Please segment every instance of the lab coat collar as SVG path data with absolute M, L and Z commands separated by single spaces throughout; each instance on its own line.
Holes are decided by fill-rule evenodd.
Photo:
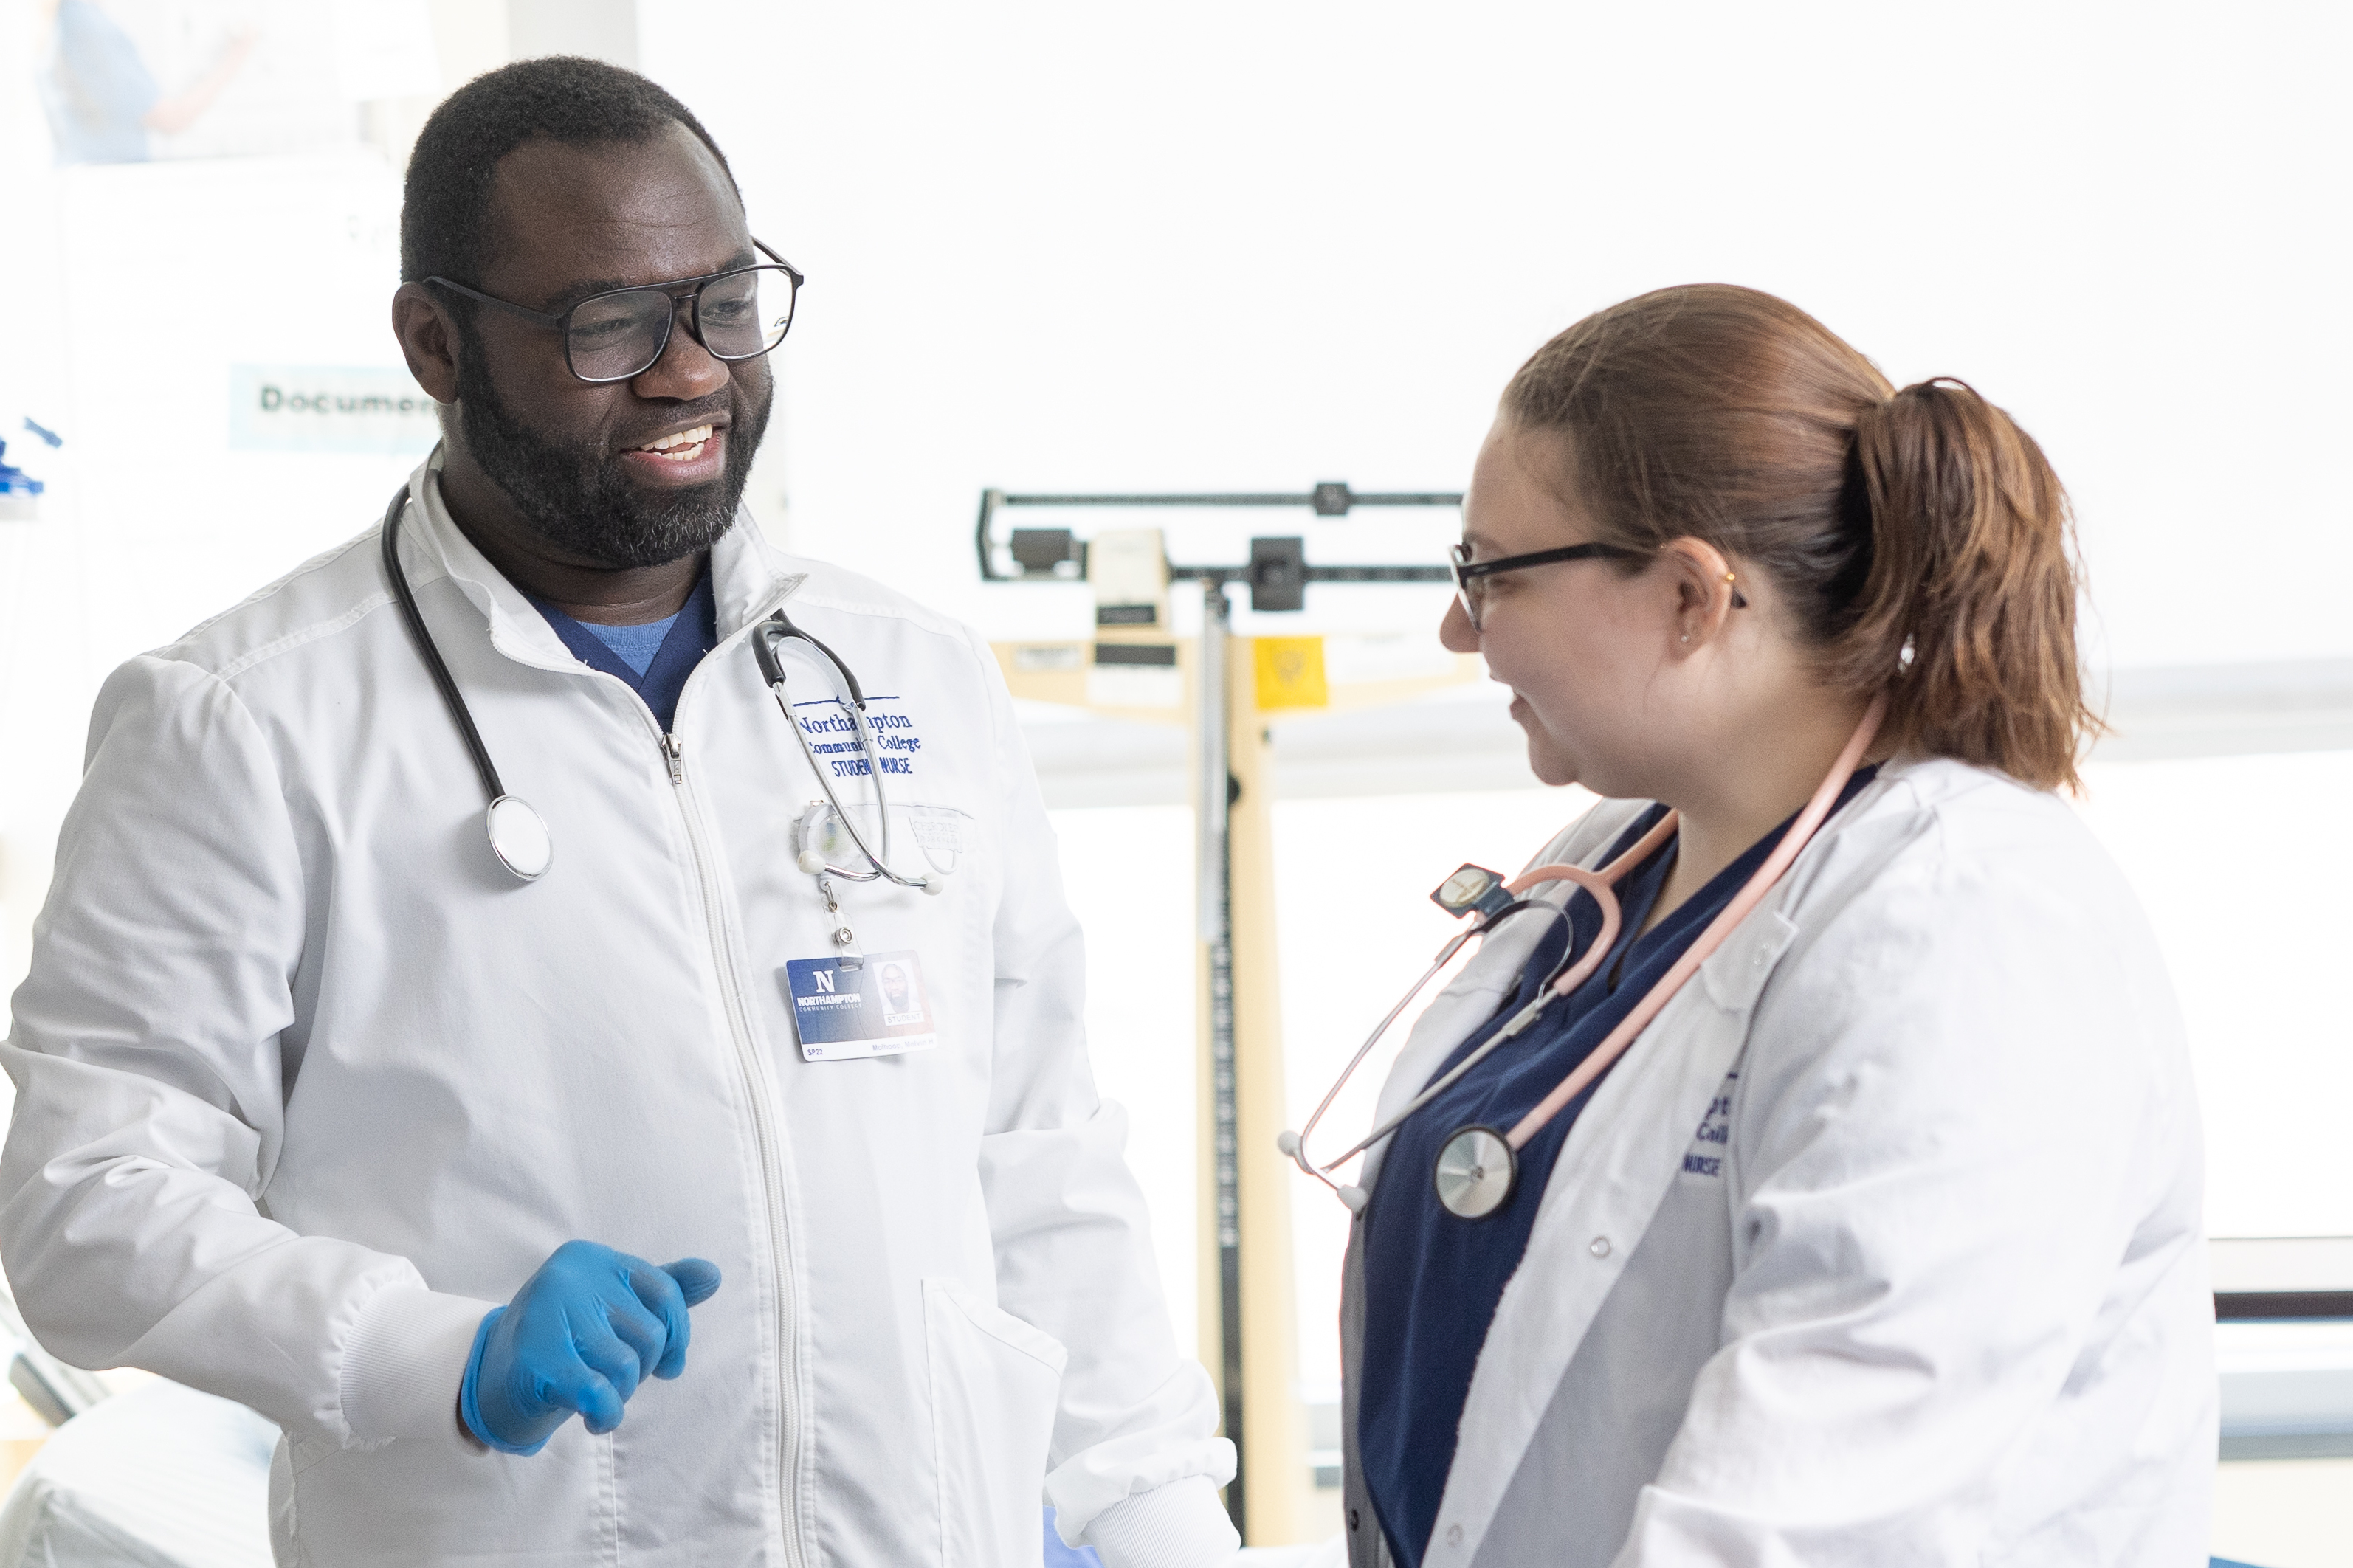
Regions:
M 583 667 L 536 608 L 478 549 L 449 515 L 438 488 L 443 452 L 438 445 L 409 477 L 409 500 L 402 539 L 405 563 L 416 586 L 448 576 L 485 617 L 493 647 L 506 657 L 533 667 L 568 672 Z M 807 574 L 787 572 L 782 556 L 768 544 L 748 510 L 739 505 L 734 524 L 712 548 L 710 560 L 717 634 L 722 645 L 776 607 L 801 587 Z

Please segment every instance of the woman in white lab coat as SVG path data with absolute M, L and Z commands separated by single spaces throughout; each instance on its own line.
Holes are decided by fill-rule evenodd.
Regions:
M 1594 894 L 1546 882 L 1424 1014 L 1381 1097 L 1384 1121 L 1465 1058 L 1476 1063 L 1374 1148 L 1363 1171 L 1345 1290 L 1347 1552 L 1356 1567 L 1724 1564 L 2202 1564 L 2215 1419 L 2198 1117 L 2177 1009 L 2153 940 L 2126 885 L 2063 800 L 2087 729 L 2074 637 L 2077 587 L 2063 489 L 2033 440 L 1964 384 L 1941 378 L 1896 391 L 1865 358 L 1795 307 L 1751 289 L 1703 285 L 1646 294 L 1583 320 L 1540 350 L 1509 384 L 1465 505 L 1464 584 L 1441 635 L 1510 687 L 1537 776 L 1607 797 L 1531 862 L 1614 868 L 1623 925 L 1607 931 Z M 1546 994 L 1532 1023 L 1482 1057 L 1477 1048 Z M 1767 861 L 1787 833 L 1805 846 L 1778 879 Z M 1591 1081 L 1541 1113 L 1580 1063 Z

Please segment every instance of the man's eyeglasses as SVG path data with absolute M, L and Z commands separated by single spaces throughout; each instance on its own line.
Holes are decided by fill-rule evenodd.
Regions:
M 1471 561 L 1469 546 L 1458 542 L 1450 548 L 1450 566 L 1459 600 L 1474 632 L 1481 630 L 1487 580 L 1496 575 L 1551 563 L 1590 559 L 1639 557 L 1646 552 L 1597 542 L 1477 562 Z
M 593 384 L 632 380 L 657 363 L 665 351 L 681 306 L 687 306 L 687 330 L 713 358 L 732 363 L 754 359 L 773 350 L 788 331 L 803 275 L 762 242 L 753 242 L 772 264 L 754 264 L 705 276 L 598 292 L 554 314 L 530 309 L 436 275 L 424 280 L 561 332 L 567 367 L 577 379 Z

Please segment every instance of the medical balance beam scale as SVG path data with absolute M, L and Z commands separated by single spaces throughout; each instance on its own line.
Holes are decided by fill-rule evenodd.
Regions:
M 1451 580 L 1443 564 L 1308 566 L 1302 537 L 1252 539 L 1249 562 L 1229 565 L 1170 564 L 1160 529 L 1103 530 L 1082 542 L 1067 529 L 1015 529 L 998 538 L 997 515 L 1008 508 L 1303 508 L 1335 520 L 1361 506 L 1458 509 L 1458 493 L 1358 495 L 1335 481 L 1299 494 L 1047 495 L 984 492 L 976 539 L 982 575 L 989 583 L 1082 581 L 1093 591 L 1095 630 L 1091 640 L 997 642 L 996 651 L 1014 695 L 1132 721 L 1187 724 L 1191 731 L 1197 811 L 1201 1119 L 1202 1226 L 1201 1359 L 1214 1375 L 1242 1463 L 1227 1501 L 1249 1544 L 1288 1544 L 1329 1531 L 1316 1518 L 1297 1366 L 1287 1165 L 1274 1147 L 1285 1113 L 1275 941 L 1269 716 L 1388 705 L 1476 677 L 1479 661 L 1428 647 L 1424 672 L 1397 676 L 1340 656 L 1345 638 L 1233 637 L 1228 588 L 1247 584 L 1254 612 L 1301 611 L 1311 583 L 1438 584 Z M 1198 639 L 1175 637 L 1168 607 L 1171 582 L 1199 584 L 1204 629 Z

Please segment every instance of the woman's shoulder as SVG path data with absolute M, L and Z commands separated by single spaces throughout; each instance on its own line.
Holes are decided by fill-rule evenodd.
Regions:
M 1822 1048 L 1850 1025 L 1908 1055 L 1903 1038 L 1956 1033 L 1956 1053 L 1986 1068 L 2014 1047 L 2029 1067 L 2049 1036 L 2073 1036 L 2072 1054 L 2144 1053 L 2154 1045 L 2167 1060 L 2179 1056 L 2179 1024 L 2160 946 L 2128 880 L 2069 801 L 1989 770 L 1938 759 L 1893 763 L 1823 831 L 1793 869 L 1778 908 L 1795 931 L 1759 1011 L 1762 1032 L 1794 1031 L 1785 1045 L 1800 1055 Z
M 2160 945 L 2129 881 L 2070 802 L 1993 771 L 1944 759 L 1894 762 L 1820 835 L 1793 868 L 1777 908 L 1795 931 L 1759 1013 L 1766 1034 L 1786 1026 L 1814 1048 L 1847 1023 L 1875 1030 L 1900 1016 L 1912 1021 L 1895 1036 L 1959 1029 L 1978 1039 L 1995 1034 L 2023 1049 L 2053 1028 L 2131 1053 L 2165 1040 L 2164 1057 L 2174 1056 L 2180 1026 Z M 1982 1063 L 1989 1047 L 1969 1047 Z
M 1873 890 L 1889 897 L 1928 892 L 1965 904 L 1979 900 L 2078 910 L 2102 918 L 2127 912 L 2137 921 L 2138 903 L 2113 858 L 2069 800 L 1993 770 L 1947 758 L 1897 758 L 1883 764 L 1871 784 L 1828 825 L 1791 874 L 1791 898 L 1783 907 L 1796 920 L 1799 906 L 1838 904 Z
M 2187 1042 L 2160 948 L 2128 882 L 2069 801 L 1992 772 L 1944 759 L 1888 765 L 1800 858 L 1778 912 L 1793 928 L 1751 1016 L 1733 1140 L 1754 1180 L 1811 1148 L 1825 1151 L 1826 1170 L 1851 1170 L 1855 1150 L 1981 1173 L 1997 1167 L 2050 1173 L 2053 1190 L 2103 1190 L 2085 1163 L 2108 1162 L 2141 1201 L 2194 1204 L 2198 1129 Z

